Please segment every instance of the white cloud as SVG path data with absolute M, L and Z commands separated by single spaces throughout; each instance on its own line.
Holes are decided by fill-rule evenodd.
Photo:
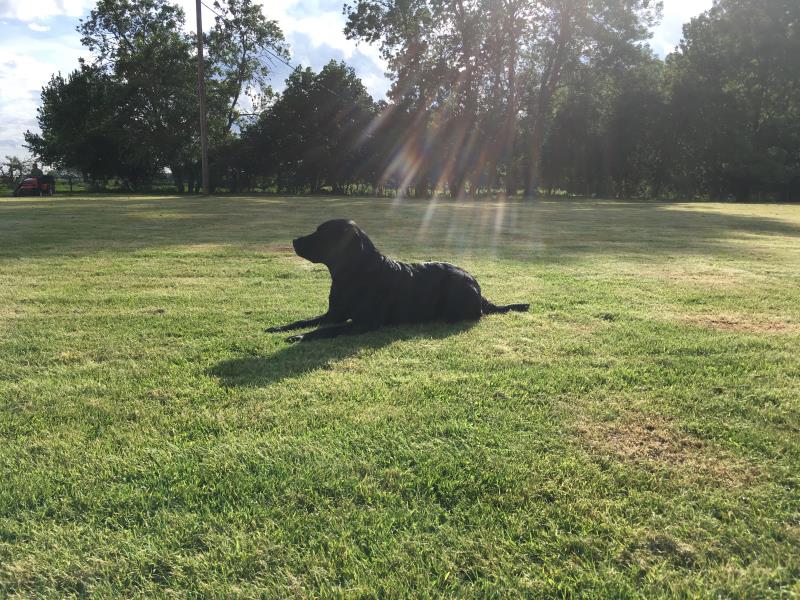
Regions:
M 26 55 L 0 50 L 0 84 L 3 90 L 3 100 L 0 104 L 0 155 L 13 154 L 20 154 L 24 131 L 36 127 L 35 116 L 38 103 L 37 91 L 42 85 L 37 73 L 46 65 Z
M 346 20 L 340 10 L 326 10 L 315 0 L 272 0 L 268 2 L 260 1 L 263 12 L 267 18 L 278 22 L 287 40 L 293 47 L 293 63 L 303 62 L 308 65 L 307 56 L 303 56 L 306 44 L 298 44 L 299 36 L 306 36 L 313 50 L 326 46 L 342 53 L 347 61 L 357 54 L 369 59 L 381 73 L 385 70 L 385 65 L 377 46 L 357 42 L 346 38 L 343 32 Z M 193 31 L 196 27 L 195 0 L 177 0 L 186 13 L 186 25 L 188 30 Z M 202 13 L 204 30 L 208 30 L 214 23 L 215 13 L 204 7 Z
M 39 32 L 46 32 L 50 30 L 50 26 L 43 25 L 36 23 L 29 23 L 28 28 L 34 31 Z
M 344 23 L 343 14 L 329 12 L 296 18 L 289 16 L 280 21 L 285 33 L 289 35 L 297 33 L 304 34 L 308 37 L 313 48 L 318 48 L 325 45 L 340 51 L 346 59 L 350 59 L 356 50 L 357 45 L 355 41 L 347 39 L 343 33 Z M 366 56 L 370 50 L 364 53 L 363 48 L 371 48 L 364 44 L 360 48 Z M 373 55 L 375 59 L 379 58 L 376 51 Z
M 386 78 L 386 77 L 381 74 L 369 74 L 361 76 L 362 83 L 373 98 L 376 101 L 384 98 L 387 90 L 389 87 L 389 83 Z
M 262 5 L 263 9 L 268 18 L 277 20 L 281 27 L 291 47 L 293 63 L 308 65 L 318 69 L 331 58 L 340 58 L 329 54 L 322 63 L 316 64 L 313 58 L 330 49 L 339 52 L 347 62 L 355 66 L 366 88 L 375 99 L 383 98 L 389 85 L 383 73 L 388 69 L 377 45 L 362 43 L 346 38 L 344 31 L 346 19 L 340 10 L 325 10 L 318 0 L 280 0 Z
M 654 30 L 651 45 L 656 53 L 662 57 L 673 51 L 682 38 L 682 26 L 692 18 L 712 7 L 712 0 L 664 0 L 663 17 L 661 22 Z
M 37 131 L 36 110 L 40 103 L 41 87 L 46 84 L 52 74 L 58 72 L 67 73 L 78 67 L 78 59 L 82 53 L 76 39 L 62 37 L 44 40 L 17 37 L 0 42 L 0 89 L 3 93 L 0 97 L 0 156 L 11 154 L 25 155 L 26 151 L 22 148 L 23 134 L 26 130 Z
M 339 0 L 258 0 L 267 19 L 277 20 L 291 49 L 291 63 L 319 69 L 332 58 L 342 58 L 355 67 L 366 87 L 375 98 L 383 97 L 388 87 L 388 82 L 382 74 L 386 71 L 386 65 L 380 54 L 379 47 L 347 39 L 344 33 L 345 17 L 341 12 Z M 195 0 L 176 0 L 186 14 L 186 31 L 194 31 L 196 27 L 196 15 Z M 279 91 L 288 72 L 282 65 L 277 64 L 272 84 Z M 202 6 L 203 29 L 207 31 L 214 23 L 215 14 L 208 8 Z M 210 0 L 204 0 L 206 4 L 212 5 Z M 335 5 L 337 10 L 330 9 Z
M 41 20 L 57 16 L 79 17 L 95 5 L 95 0 L 0 0 L 0 17 L 26 21 Z

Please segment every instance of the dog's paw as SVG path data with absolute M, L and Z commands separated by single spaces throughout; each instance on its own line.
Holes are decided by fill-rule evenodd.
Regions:
M 264 329 L 265 332 L 270 333 L 278 333 L 282 331 L 282 327 L 269 327 Z
M 304 335 L 300 334 L 299 335 L 295 335 L 288 337 L 287 337 L 285 341 L 289 343 L 296 343 L 301 341 L 304 339 Z

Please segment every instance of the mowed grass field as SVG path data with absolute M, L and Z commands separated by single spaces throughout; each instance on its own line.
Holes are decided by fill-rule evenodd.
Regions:
M 434 202 L 317 198 L 93 198 L 0 200 L 0 597 L 253 597 L 798 597 L 800 588 L 800 206 L 588 202 Z M 262 329 L 325 311 L 329 279 L 327 271 L 293 256 L 290 240 L 332 217 L 353 217 L 385 253 L 404 260 L 447 260 L 463 266 L 478 278 L 487 297 L 498 303 L 531 302 L 531 312 L 490 316 L 474 324 L 391 328 L 364 335 L 290 346 Z

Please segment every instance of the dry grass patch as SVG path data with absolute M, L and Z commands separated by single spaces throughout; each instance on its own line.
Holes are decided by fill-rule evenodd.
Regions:
M 653 470 L 665 469 L 691 479 L 713 479 L 717 484 L 729 487 L 739 487 L 749 484 L 760 475 L 755 467 L 708 442 L 680 433 L 668 419 L 644 415 L 627 415 L 616 421 L 598 422 L 581 421 L 577 427 L 579 435 L 592 454 L 613 458 L 622 462 Z
M 734 272 L 700 271 L 678 270 L 671 270 L 660 274 L 656 273 L 654 277 L 681 285 L 720 288 L 731 288 L 741 286 L 756 278 L 752 273 Z
M 182 244 L 175 248 L 189 254 L 193 254 L 214 253 L 227 250 L 230 245 L 229 244 L 205 242 L 205 243 Z
M 403 419 L 408 416 L 406 410 L 401 407 L 389 404 L 366 405 L 363 409 L 353 411 L 350 415 L 350 420 L 357 424 L 364 424 L 368 425 L 391 420 Z
M 800 332 L 800 324 L 782 319 L 778 317 L 759 315 L 748 315 L 727 313 L 725 314 L 711 314 L 685 315 L 681 317 L 681 321 L 697 326 L 722 331 L 765 334 L 795 334 Z
M 282 244 L 278 243 L 278 244 L 269 245 L 258 249 L 267 252 L 271 252 L 293 256 L 295 255 L 294 247 L 290 244 Z
M 628 269 L 624 271 L 626 275 L 638 278 L 644 277 L 650 279 L 682 286 L 723 289 L 729 289 L 751 284 L 755 281 L 761 282 L 766 279 L 763 275 L 742 269 L 722 268 L 705 264 L 689 264 L 675 264 L 665 265 L 660 268 L 634 269 Z

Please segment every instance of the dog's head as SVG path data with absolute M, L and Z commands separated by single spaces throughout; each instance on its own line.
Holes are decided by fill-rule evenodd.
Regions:
M 293 246 L 297 255 L 311 262 L 324 264 L 332 269 L 350 265 L 355 266 L 362 262 L 365 258 L 373 256 L 377 252 L 366 234 L 352 221 L 352 220 L 337 219 L 324 222 L 311 234 L 293 239 Z

